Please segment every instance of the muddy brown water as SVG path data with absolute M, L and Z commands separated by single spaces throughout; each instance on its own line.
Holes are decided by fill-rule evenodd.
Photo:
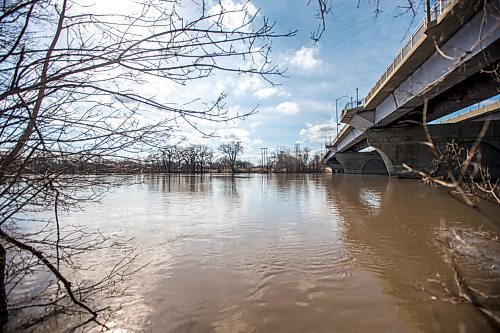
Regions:
M 123 306 L 108 324 L 114 332 L 437 332 L 495 332 L 495 326 L 473 305 L 466 303 L 452 304 L 446 287 L 456 293 L 454 274 L 445 244 L 452 244 L 458 255 L 456 263 L 468 284 L 490 295 L 500 295 L 500 272 L 499 243 L 494 238 L 497 231 L 491 223 L 500 223 L 500 207 L 492 205 L 481 206 L 487 217 L 465 206 L 442 191 L 413 180 L 401 180 L 378 176 L 330 175 L 275 175 L 199 176 L 146 176 L 143 184 L 119 187 L 105 197 L 101 204 L 65 217 L 68 223 L 87 223 L 106 232 L 134 238 L 140 263 L 150 263 L 129 281 L 129 294 L 112 301 Z M 499 297 L 479 300 L 498 314 Z M 96 262 L 103 261 L 102 267 L 117 254 L 110 253 L 108 258 L 87 258 Z

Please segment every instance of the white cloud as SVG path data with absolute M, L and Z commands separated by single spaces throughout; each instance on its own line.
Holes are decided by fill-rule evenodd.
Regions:
M 222 142 L 240 141 L 244 143 L 247 143 L 251 141 L 249 137 L 249 133 L 246 129 L 238 128 L 226 128 L 224 129 L 220 129 L 217 134 Z
M 261 99 L 265 99 L 274 96 L 284 96 L 289 97 L 291 93 L 289 93 L 283 89 L 278 87 L 264 87 L 266 88 L 261 88 L 255 91 L 254 91 L 253 95 L 258 98 Z
M 224 84 L 217 79 L 216 80 L 215 86 L 213 81 L 209 83 L 207 80 L 198 82 L 192 82 L 188 89 L 183 89 L 186 91 L 183 93 L 187 94 L 189 93 L 192 97 L 193 91 L 199 97 L 205 100 L 213 100 L 217 98 L 220 94 L 226 90 Z
M 328 142 L 331 136 L 333 138 L 336 134 L 336 127 L 335 123 L 332 118 L 329 123 L 323 124 L 316 124 L 316 125 L 309 123 L 306 124 L 306 128 L 300 130 L 300 136 L 303 137 L 309 141 L 315 143 L 325 143 L 325 137 Z
M 276 108 L 276 111 L 287 114 L 296 114 L 300 112 L 300 106 L 298 103 L 294 102 L 282 102 L 284 103 L 280 103 Z
M 263 80 L 256 76 L 248 75 L 244 75 L 240 77 L 235 90 L 235 95 L 239 96 L 252 93 L 251 94 L 259 99 L 264 99 L 269 98 L 275 96 L 283 96 L 288 97 L 291 95 L 287 91 L 280 87 L 266 87 L 266 84 Z
M 263 142 L 264 141 L 258 138 L 253 140 L 253 144 L 262 144 Z
M 259 126 L 262 122 L 260 121 L 256 121 L 258 122 L 253 122 L 250 124 L 250 128 L 254 129 L 255 128 Z
M 193 144 L 199 144 L 206 145 L 215 149 L 221 143 L 225 143 L 235 141 L 240 141 L 247 147 L 253 143 L 253 141 L 250 137 L 250 133 L 245 129 L 237 127 L 222 128 L 207 130 L 203 130 L 203 133 L 195 130 L 191 130 L 179 131 L 175 136 L 171 138 L 171 141 L 183 146 L 187 146 Z
M 176 144 L 182 147 L 186 147 L 190 145 L 207 145 L 211 142 L 211 138 L 206 136 L 198 131 L 194 130 L 190 131 L 183 131 L 177 134 L 170 140 L 172 144 Z
M 218 80 L 217 81 L 215 89 L 217 95 L 219 95 L 226 90 L 226 88 L 224 84 Z
M 242 76 L 238 82 L 237 89 L 236 87 L 235 94 L 238 95 L 243 95 L 250 91 L 255 91 L 259 89 L 263 86 L 263 83 L 258 77 L 245 75 L 246 76 Z
M 209 15 L 215 15 L 215 19 L 221 23 L 221 25 L 230 30 L 248 31 L 252 29 L 250 25 L 246 25 L 252 17 L 258 13 L 258 9 L 249 1 L 222 0 L 214 5 L 209 11 Z M 222 19 L 220 21 L 218 15 L 222 15 Z
M 287 59 L 292 65 L 298 68 L 305 70 L 309 70 L 315 67 L 321 63 L 321 61 L 315 57 L 318 51 L 316 48 L 312 48 L 302 47 L 301 49 L 295 52 L 293 57 Z

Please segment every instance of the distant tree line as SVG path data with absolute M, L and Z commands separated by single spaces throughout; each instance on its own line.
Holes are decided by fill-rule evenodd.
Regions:
M 169 144 L 160 148 L 154 153 L 148 156 L 145 162 L 148 172 L 159 173 L 201 173 L 208 172 L 212 170 L 222 171 L 229 170 L 234 173 L 238 168 L 252 168 L 252 163 L 237 160 L 237 156 L 243 152 L 243 147 L 240 141 L 221 144 L 218 149 L 220 155 L 207 145 L 195 144 L 184 146 Z
M 207 171 L 212 167 L 215 158 L 215 154 L 213 150 L 207 146 L 203 145 L 191 145 L 184 147 L 173 145 L 167 145 L 158 149 L 158 151 L 152 154 L 146 159 L 146 163 L 149 167 L 150 172 L 172 173 L 176 172 L 197 173 L 201 173 Z
M 232 173 L 244 171 L 265 172 L 298 173 L 323 172 L 324 166 L 320 154 L 311 155 L 311 149 L 307 147 L 302 148 L 298 143 L 293 148 L 277 147 L 265 161 L 261 161 L 260 165 L 256 165 L 250 162 L 240 160 L 237 158 L 243 151 L 243 145 L 239 140 L 227 143 L 221 144 L 218 148 L 218 153 L 208 146 L 202 145 L 191 145 L 184 147 L 173 145 L 167 145 L 148 157 L 146 161 L 147 168 L 149 172 L 158 173 L 202 173 L 212 171 L 218 172 L 231 171 Z
M 267 166 L 268 170 L 276 172 L 299 173 L 323 172 L 324 168 L 321 157 L 318 153 L 311 157 L 311 149 L 307 147 L 302 148 L 299 144 L 295 144 L 293 148 L 276 147 L 276 150 L 267 161 Z
M 298 143 L 293 148 L 277 147 L 264 162 L 256 164 L 238 159 L 239 155 L 243 152 L 243 144 L 239 141 L 221 144 L 217 151 L 206 145 L 196 144 L 185 146 L 170 144 L 157 149 L 157 151 L 144 158 L 107 158 L 103 156 L 74 155 L 70 157 L 53 158 L 55 156 L 46 156 L 39 154 L 31 158 L 29 164 L 24 165 L 27 173 L 36 174 L 44 174 L 50 172 L 56 172 L 62 174 L 126 174 L 149 173 L 196 173 L 219 172 L 263 172 L 298 173 L 322 172 L 324 166 L 318 153 L 311 157 L 311 150 L 307 147 L 302 148 Z
M 138 159 L 126 158 L 108 158 L 101 156 L 91 156 L 80 154 L 74 154 L 72 157 L 64 156 L 59 157 L 47 156 L 43 154 L 35 154 L 27 161 L 20 159 L 16 159 L 11 164 L 16 167 L 22 167 L 27 175 L 42 175 L 51 173 L 62 174 L 130 174 L 148 172 L 148 166 L 145 162 Z

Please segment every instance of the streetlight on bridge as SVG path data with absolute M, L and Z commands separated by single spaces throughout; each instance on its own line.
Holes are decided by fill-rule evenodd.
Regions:
M 339 131 L 338 126 L 339 128 L 338 111 L 338 105 L 337 105 L 339 100 L 343 99 L 341 98 L 346 98 L 349 96 L 345 95 L 343 96 L 342 96 L 336 99 L 335 101 L 336 109 L 335 107 L 336 115 L 336 126 L 337 136 L 338 138 Z

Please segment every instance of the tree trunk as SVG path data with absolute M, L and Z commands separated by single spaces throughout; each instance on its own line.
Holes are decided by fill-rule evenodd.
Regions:
M 5 279 L 6 257 L 6 252 L 2 244 L 0 244 L 0 332 L 6 332 L 6 324 L 8 320 L 7 299 L 5 288 Z

